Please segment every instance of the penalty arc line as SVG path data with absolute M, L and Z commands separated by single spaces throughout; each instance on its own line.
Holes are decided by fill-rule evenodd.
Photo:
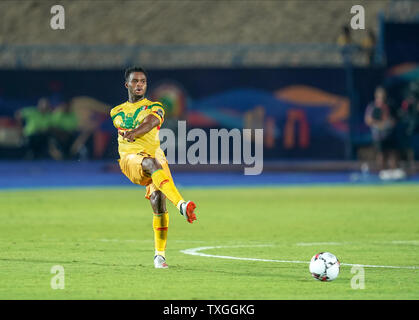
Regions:
M 311 263 L 306 261 L 290 260 L 263 259 L 259 258 L 236 257 L 232 256 L 214 255 L 201 252 L 201 251 L 205 250 L 225 248 L 255 247 L 262 247 L 273 246 L 271 245 L 242 245 L 238 246 L 210 246 L 193 248 L 182 250 L 179 252 L 190 255 L 206 257 L 235 260 L 252 261 L 274 262 L 281 263 L 308 264 Z M 402 269 L 419 269 L 419 266 L 393 266 L 375 265 L 353 264 L 345 263 L 341 263 L 341 266 L 352 266 L 374 268 Z

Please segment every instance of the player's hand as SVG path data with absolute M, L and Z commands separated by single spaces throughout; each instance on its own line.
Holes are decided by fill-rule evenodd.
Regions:
M 134 142 L 136 137 L 136 133 L 135 130 L 131 130 L 129 131 L 120 131 L 119 134 L 125 139 L 129 142 Z

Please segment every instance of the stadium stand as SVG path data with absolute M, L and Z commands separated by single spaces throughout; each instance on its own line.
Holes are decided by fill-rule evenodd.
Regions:
M 49 9 L 55 1 L 23 1 L 17 6 L 6 0 L 0 3 L 3 31 L 0 35 L 0 66 L 33 68 L 52 67 L 73 67 L 84 68 L 116 67 L 140 61 L 147 68 L 197 66 L 213 66 L 308 65 L 338 65 L 343 63 L 339 47 L 336 42 L 342 26 L 351 18 L 350 5 L 366 5 L 365 18 L 368 29 L 378 32 L 377 15 L 388 7 L 390 1 L 297 1 L 264 1 L 246 2 L 246 6 L 240 1 L 121 1 L 119 5 L 109 1 L 61 1 L 66 13 L 66 29 L 58 32 L 51 30 L 49 23 L 51 16 Z M 365 30 L 358 30 L 354 35 L 354 41 L 360 43 L 366 34 Z M 367 61 L 364 56 L 354 59 L 356 64 L 365 65 Z M 324 16 L 334 17 L 328 20 Z M 100 53 L 101 59 L 96 59 Z

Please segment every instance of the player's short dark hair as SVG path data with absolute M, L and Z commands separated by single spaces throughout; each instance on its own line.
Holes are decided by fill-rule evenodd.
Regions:
M 147 79 L 147 74 L 145 70 L 141 67 L 137 66 L 132 66 L 125 69 L 125 75 L 124 73 L 125 79 L 125 81 L 128 81 L 128 79 L 131 73 L 136 72 L 143 72 Z

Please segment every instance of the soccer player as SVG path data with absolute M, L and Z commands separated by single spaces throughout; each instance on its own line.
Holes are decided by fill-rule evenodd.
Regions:
M 153 213 L 153 224 L 155 245 L 154 268 L 168 268 L 165 256 L 169 220 L 169 216 L 166 207 L 166 197 L 174 204 L 190 224 L 196 219 L 195 209 L 196 205 L 191 201 L 185 201 L 177 189 L 172 178 L 165 155 L 160 147 L 159 130 L 164 120 L 165 111 L 161 103 L 148 100 L 145 96 L 147 88 L 147 75 L 144 69 L 137 67 L 130 67 L 125 72 L 125 86 L 128 91 L 128 101 L 113 108 L 110 113 L 114 125 L 118 130 L 118 149 L 120 157 L 119 164 L 122 172 L 135 184 L 146 186 L 146 198 L 150 200 Z

